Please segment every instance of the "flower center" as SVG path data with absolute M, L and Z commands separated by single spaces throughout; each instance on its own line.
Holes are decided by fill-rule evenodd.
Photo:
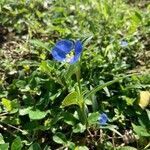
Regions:
M 74 56 L 74 52 L 72 51 L 66 55 L 65 63 L 66 62 L 70 62 Z

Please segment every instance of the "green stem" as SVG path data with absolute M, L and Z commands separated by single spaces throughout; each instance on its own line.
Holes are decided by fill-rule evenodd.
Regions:
M 87 115 L 86 110 L 84 102 L 82 105 L 83 106 L 78 109 L 79 119 L 81 120 L 82 124 L 86 125 L 86 128 L 88 126 L 87 123 Z
M 28 132 L 21 129 L 17 127 L 7 123 L 0 121 L 0 123 L 4 124 L 10 127 L 19 131 L 23 134 L 28 134 Z
M 78 64 L 78 69 L 76 73 L 76 78 L 77 80 L 80 93 L 81 95 L 81 89 L 82 91 L 81 87 L 80 76 L 81 76 L 80 67 Z
M 81 75 L 80 66 L 80 62 L 78 62 L 77 66 L 78 64 L 78 68 L 76 73 L 76 77 L 78 84 L 78 90 L 80 97 L 81 98 L 83 103 L 82 104 L 80 107 L 78 113 L 79 111 L 79 116 L 82 123 L 86 125 L 87 128 L 87 114 L 86 109 L 85 105 L 86 107 L 82 94 L 82 92 L 80 79 Z

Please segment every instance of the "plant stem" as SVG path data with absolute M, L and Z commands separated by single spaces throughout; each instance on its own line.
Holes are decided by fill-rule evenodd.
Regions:
M 27 134 L 27 132 L 22 130 L 22 129 L 19 128 L 7 123 L 7 124 L 3 122 L 0 121 L 1 123 L 5 124 L 10 127 L 19 131 L 23 134 Z
M 81 74 L 80 70 L 80 66 L 78 64 L 78 69 L 76 73 L 76 77 L 78 84 L 80 95 L 82 92 L 81 93 L 82 88 L 81 90 L 81 85 L 80 78 Z

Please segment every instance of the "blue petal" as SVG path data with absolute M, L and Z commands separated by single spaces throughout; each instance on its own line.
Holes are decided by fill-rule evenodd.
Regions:
M 82 43 L 78 40 L 77 42 L 76 40 L 75 47 L 75 55 L 80 55 L 82 51 L 83 47 L 82 48 Z
M 54 47 L 52 51 L 52 55 L 54 59 L 58 61 L 62 61 L 66 58 L 66 54 L 64 52 L 60 51 L 59 50 L 57 47 Z
M 106 114 L 104 113 L 102 113 L 99 118 L 99 121 L 100 125 L 106 125 L 108 123 L 106 123 L 108 120 L 108 118 Z
M 76 41 L 75 46 L 75 54 L 71 61 L 69 62 L 72 64 L 78 61 L 79 57 L 80 57 L 83 47 L 82 48 L 82 43 L 80 41 Z
M 59 51 L 66 53 L 64 54 L 68 54 L 73 48 L 73 43 L 71 41 L 67 40 L 60 40 L 62 41 L 58 41 L 55 46 L 55 48 L 56 46 L 59 52 L 61 52 Z
M 71 51 L 73 47 L 73 43 L 71 41 L 67 40 L 60 40 L 62 41 L 58 41 L 52 51 L 52 56 L 53 56 L 55 60 L 59 61 L 63 61 L 66 57 L 67 54 Z

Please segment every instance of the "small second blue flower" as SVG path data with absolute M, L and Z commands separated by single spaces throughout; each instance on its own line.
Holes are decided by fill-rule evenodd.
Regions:
M 100 125 L 106 125 L 108 120 L 108 116 L 104 113 L 100 114 L 100 116 L 98 120 L 99 120 Z
M 126 41 L 121 41 L 120 44 L 121 48 L 122 46 L 123 48 L 128 46 L 128 42 Z
M 52 55 L 54 59 L 60 62 L 70 62 L 68 63 L 73 64 L 78 61 L 82 52 L 82 44 L 78 39 L 74 44 L 72 41 L 68 40 L 62 40 L 58 41 L 52 50 Z M 68 59 L 67 55 L 71 53 L 69 52 L 73 52 L 74 54 L 73 56 Z

